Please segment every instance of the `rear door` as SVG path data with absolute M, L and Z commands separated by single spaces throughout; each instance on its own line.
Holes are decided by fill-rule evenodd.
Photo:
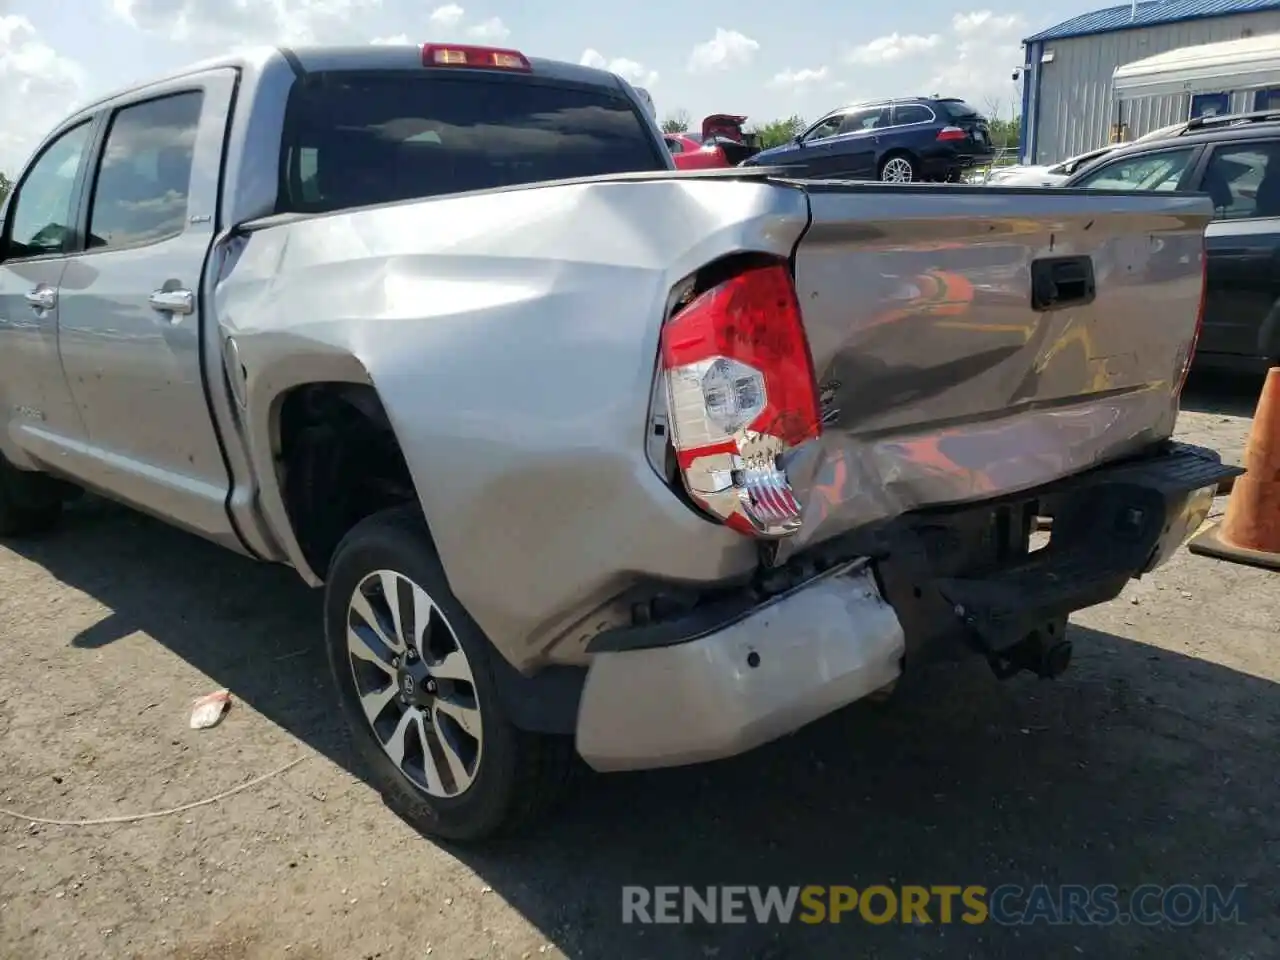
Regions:
M 122 500 L 156 512 L 213 540 L 237 543 L 225 506 L 229 480 L 205 394 L 202 361 L 200 288 L 205 260 L 215 233 L 222 148 L 237 76 L 235 70 L 224 69 L 181 78 L 112 103 L 95 161 L 85 219 L 86 248 L 70 260 L 63 278 L 59 324 L 63 361 L 73 397 L 87 429 L 94 469 L 93 485 Z
M 1280 297 L 1280 138 L 1213 143 L 1194 189 L 1210 194 L 1215 206 L 1215 219 L 1206 230 L 1206 243 L 1209 252 L 1205 320 L 1199 348 L 1202 352 L 1252 356 L 1267 355 L 1275 344 L 1259 343 L 1262 327 Z

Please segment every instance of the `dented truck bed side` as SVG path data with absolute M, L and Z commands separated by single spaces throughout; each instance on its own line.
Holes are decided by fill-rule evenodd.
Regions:
M 748 578 L 761 562 L 757 543 L 702 517 L 676 495 L 663 465 L 653 378 L 660 331 L 677 284 L 723 258 L 755 253 L 790 258 L 828 420 L 821 438 L 795 452 L 790 466 L 807 515 L 802 532 L 783 547 L 778 561 L 848 530 L 926 506 L 987 499 L 1044 484 L 1153 445 L 1173 433 L 1181 377 L 1195 328 L 1207 199 L 1182 195 L 1075 194 L 1041 190 L 806 184 L 763 177 L 660 175 L 609 178 L 451 197 L 261 224 L 242 237 L 216 285 L 217 313 L 247 372 L 244 438 L 260 478 L 273 476 L 272 412 L 275 396 L 316 369 L 361 376 L 375 387 L 391 420 L 454 591 L 509 662 L 525 671 L 546 663 L 585 664 L 593 636 L 629 621 L 631 589 L 653 578 L 697 589 Z M 1032 309 L 1032 265 L 1054 257 L 1087 257 L 1096 287 L 1087 301 Z M 307 571 L 278 491 L 268 480 L 256 494 L 293 563 Z

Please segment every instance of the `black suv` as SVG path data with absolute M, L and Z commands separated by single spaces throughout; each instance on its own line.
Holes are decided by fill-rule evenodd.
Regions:
M 855 104 L 831 112 L 787 144 L 759 152 L 741 164 L 787 167 L 794 176 L 813 178 L 875 179 L 887 181 L 958 181 L 966 169 L 990 161 L 993 151 L 987 120 L 962 99 L 912 97 Z
M 1124 147 L 1078 171 L 1062 186 L 1089 189 L 1203 192 L 1211 196 L 1216 215 L 1206 230 L 1207 280 L 1204 321 L 1193 367 L 1259 373 L 1280 360 L 1280 185 L 1280 112 L 1246 114 L 1197 118 L 1166 138 Z

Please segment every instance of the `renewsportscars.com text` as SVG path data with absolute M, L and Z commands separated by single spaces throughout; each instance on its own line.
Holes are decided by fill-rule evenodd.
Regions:
M 878 924 L 939 924 L 1056 925 L 1169 924 L 1177 926 L 1241 922 L 1242 885 L 1226 890 L 1218 887 L 1183 884 L 1164 886 L 1148 884 L 1123 893 L 1117 885 L 1001 886 L 965 885 L 874 885 L 866 887 L 812 885 L 787 887 L 731 886 L 695 887 L 682 886 L 622 887 L 622 919 L 624 923 L 659 924 L 703 923 L 816 924 L 848 922 Z

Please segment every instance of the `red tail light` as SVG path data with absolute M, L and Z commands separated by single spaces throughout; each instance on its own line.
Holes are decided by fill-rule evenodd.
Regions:
M 451 66 L 487 69 L 497 69 L 529 72 L 533 69 L 527 58 L 519 51 L 507 49 L 462 45 L 427 44 L 423 49 L 423 62 L 425 66 Z
M 821 434 L 821 419 L 817 385 L 794 286 L 785 264 L 752 267 L 698 296 L 667 323 L 662 336 L 662 359 L 672 440 L 685 488 L 698 504 L 738 532 L 767 537 L 785 536 L 800 528 L 801 512 L 780 459 L 788 450 Z
M 1188 346 L 1186 358 L 1177 385 L 1177 392 L 1179 396 L 1189 376 L 1203 326 L 1206 308 L 1208 283 L 1208 256 L 1207 241 L 1202 239 L 1201 265 L 1202 269 L 1202 285 L 1196 323 L 1192 338 Z
M 964 129 L 956 126 L 946 126 L 939 131 L 936 138 L 939 141 L 961 141 L 966 139 L 968 135 Z

